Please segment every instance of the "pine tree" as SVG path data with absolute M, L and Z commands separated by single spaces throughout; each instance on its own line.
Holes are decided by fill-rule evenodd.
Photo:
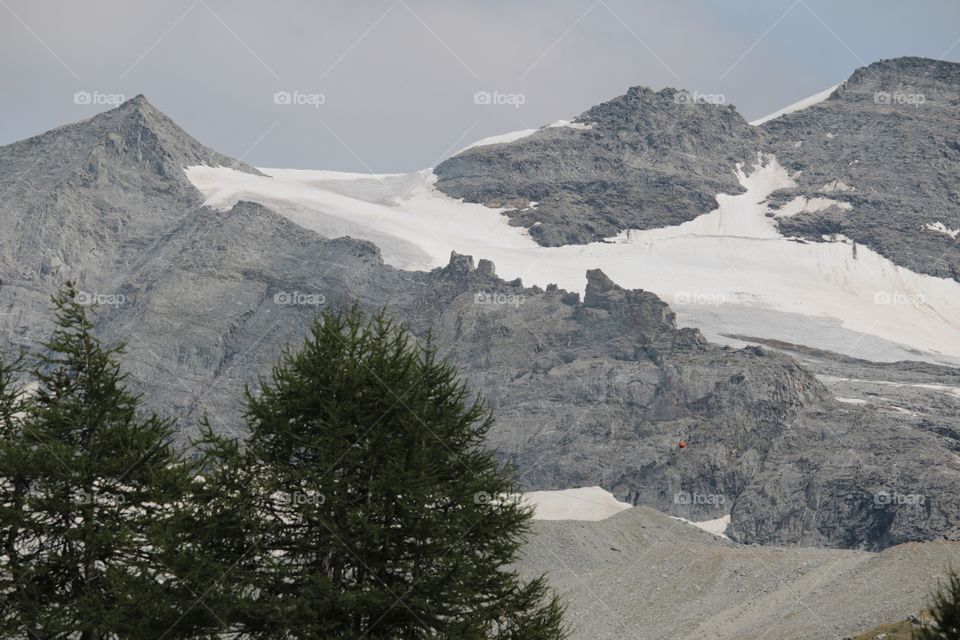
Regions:
M 510 475 L 482 444 L 494 421 L 481 399 L 473 400 L 452 367 L 438 359 L 432 346 L 419 347 L 408 332 L 394 325 L 383 313 L 369 318 L 357 309 L 324 315 L 312 329 L 301 350 L 284 352 L 269 381 L 246 393 L 249 438 L 242 448 L 207 432 L 207 440 L 217 451 L 208 463 L 208 491 L 219 498 L 208 534 L 208 555 L 222 560 L 221 598 L 242 594 L 230 615 L 233 630 L 252 638 L 421 638 L 538 640 L 563 638 L 561 605 L 549 594 L 544 579 L 523 580 L 512 567 L 529 526 L 531 511 L 511 498 L 516 489 Z
M 3 373 L 0 377 L 0 419 L 3 423 L 5 445 L 0 450 L 0 479 L 4 484 L 2 524 L 6 558 L 0 582 L 9 592 L 9 604 L 3 619 L 3 637 L 96 640 L 118 638 L 183 637 L 195 620 L 188 607 L 194 596 L 169 570 L 177 555 L 167 536 L 173 535 L 180 503 L 188 496 L 193 482 L 190 466 L 182 461 L 172 447 L 173 424 L 154 415 L 140 416 L 139 398 L 128 391 L 116 357 L 123 347 L 105 348 L 94 336 L 87 310 L 76 302 L 77 291 L 69 282 L 53 299 L 56 315 L 55 329 L 32 370 L 38 388 L 29 400 L 22 401 Z
M 28 485 L 29 461 L 26 450 L 22 447 L 22 414 L 25 406 L 23 389 L 19 384 L 19 379 L 22 375 L 22 357 L 10 361 L 0 352 L 0 638 L 13 637 L 18 634 L 22 635 L 22 628 L 17 613 L 30 604 L 28 586 L 21 571 L 22 564 L 20 559 L 28 544 L 23 535 L 24 506 Z
M 932 606 L 930 612 L 933 622 L 914 630 L 913 637 L 917 640 L 960 640 L 960 576 L 955 572 L 951 570 L 946 583 L 939 588 L 932 598 Z

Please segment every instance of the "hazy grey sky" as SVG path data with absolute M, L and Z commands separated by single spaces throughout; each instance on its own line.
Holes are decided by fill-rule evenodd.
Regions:
M 880 59 L 910 54 L 960 61 L 960 3 L 955 0 L 316 0 L 169 0 L 164 2 L 132 0 L 0 0 L 0 145 L 106 110 L 112 96 L 142 94 L 205 144 L 255 165 L 388 172 L 428 167 L 478 138 L 569 118 L 636 85 L 671 86 L 722 96 L 750 120 L 844 80 L 857 67 Z M 503 104 L 475 104 L 475 93 L 496 91 Z M 74 94 L 85 91 L 102 104 L 75 104 Z M 286 91 L 297 104 L 276 104 L 275 93 Z

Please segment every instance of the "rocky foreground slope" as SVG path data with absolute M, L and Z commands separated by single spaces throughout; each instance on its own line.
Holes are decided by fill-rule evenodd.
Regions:
M 573 640 L 602 640 L 674 638 L 680 640 L 785 640 L 836 639 L 854 636 L 885 621 L 899 621 L 926 608 L 930 592 L 950 564 L 960 562 L 960 544 L 946 542 L 895 546 L 880 553 L 844 550 L 740 546 L 648 509 L 634 508 L 599 522 L 537 521 L 519 568 L 532 576 L 547 572 L 567 605 Z
M 786 355 L 760 347 L 737 349 L 709 344 L 696 329 L 678 328 L 671 308 L 651 292 L 622 289 L 599 271 L 587 272 L 585 295 L 501 280 L 491 262 L 454 254 L 447 266 L 428 272 L 401 271 L 384 264 L 376 245 L 348 238 L 327 239 L 262 206 L 242 202 L 227 211 L 211 210 L 183 175 L 185 166 L 226 164 L 254 172 L 197 144 L 139 96 L 112 112 L 0 149 L 0 183 L 9 195 L 0 204 L 0 329 L 8 346 L 35 346 L 49 330 L 48 296 L 64 278 L 72 278 L 98 307 L 98 329 L 107 341 L 128 341 L 125 363 L 151 407 L 179 417 L 185 437 L 203 412 L 221 430 L 242 434 L 240 387 L 268 371 L 283 345 L 298 342 L 320 309 L 358 303 L 371 310 L 387 305 L 420 337 L 432 332 L 437 347 L 491 403 L 499 419 L 489 443 L 514 465 L 524 490 L 602 485 L 621 499 L 696 520 L 731 515 L 730 535 L 741 541 L 878 549 L 906 541 L 960 537 L 960 460 L 955 453 L 959 414 L 902 417 L 839 401 L 810 370 Z

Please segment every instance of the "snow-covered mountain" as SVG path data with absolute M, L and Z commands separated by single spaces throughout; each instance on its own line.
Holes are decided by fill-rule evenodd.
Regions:
M 585 270 L 599 267 L 621 286 L 651 290 L 672 305 L 682 325 L 699 327 L 711 340 L 740 346 L 749 337 L 779 340 L 877 361 L 914 360 L 960 364 L 960 280 L 935 269 L 916 269 L 917 260 L 892 250 L 876 228 L 902 224 L 896 218 L 884 223 L 870 210 L 879 195 L 861 200 L 856 189 L 876 191 L 879 177 L 860 177 L 873 166 L 886 175 L 889 158 L 859 159 L 860 149 L 836 144 L 810 158 L 797 153 L 792 138 L 809 129 L 817 108 L 832 118 L 906 119 L 897 128 L 913 127 L 912 137 L 925 138 L 923 115 L 886 113 L 897 106 L 863 101 L 859 83 L 875 71 L 859 70 L 848 82 L 755 122 L 777 133 L 747 124 L 731 107 L 680 100 L 684 92 L 635 89 L 570 121 L 481 141 L 437 167 L 409 175 L 366 175 L 263 169 L 263 177 L 223 167 L 190 167 L 187 174 L 211 206 L 226 210 L 240 201 L 255 201 L 324 236 L 348 235 L 376 243 L 387 263 L 400 269 L 430 269 L 445 265 L 451 250 L 493 260 L 504 277 L 543 287 L 554 283 L 570 291 L 583 291 Z M 957 228 L 958 205 L 945 202 L 946 208 L 924 212 L 909 231 L 897 228 L 902 242 L 934 241 L 947 261 L 959 253 L 949 223 Z M 957 164 L 947 164 L 921 176 L 926 184 L 949 195 Z M 824 222 L 871 215 L 870 231 Z M 788 170 L 773 152 L 791 137 Z M 839 168 L 829 153 L 845 154 L 858 169 Z M 939 70 L 944 63 L 906 61 L 895 64 Z M 926 108 L 940 113 L 944 107 L 931 96 Z M 953 96 L 960 100 L 960 83 L 952 84 Z M 811 189 L 809 175 L 815 171 L 817 189 Z M 789 123 L 804 117 L 802 128 Z M 942 88 L 936 100 L 947 101 Z M 942 154 L 956 153 L 944 144 Z
M 851 82 L 822 102 L 752 127 L 732 108 L 689 101 L 681 91 L 635 89 L 568 122 L 470 147 L 431 171 L 382 176 L 250 168 L 203 147 L 140 97 L 112 111 L 0 149 L 0 185 L 8 195 L 0 204 L 0 321 L 8 347 L 36 343 L 48 330 L 47 295 L 67 276 L 93 297 L 117 302 L 100 307 L 98 330 L 107 339 L 129 342 L 125 364 L 152 407 L 180 417 L 185 432 L 202 411 L 222 430 L 242 431 L 238 388 L 267 371 L 283 345 L 300 339 L 320 307 L 358 303 L 371 310 L 387 304 L 416 335 L 433 334 L 437 346 L 489 400 L 498 417 L 488 444 L 515 465 L 524 492 L 601 486 L 617 502 L 652 507 L 684 520 L 729 522 L 724 531 L 734 541 L 880 549 L 906 541 L 960 537 L 960 369 L 933 363 L 957 358 L 957 280 L 913 267 L 880 245 L 852 241 L 861 225 L 816 238 L 785 230 L 823 216 L 855 215 L 862 203 L 882 201 L 879 191 L 858 201 L 874 173 L 826 173 L 796 167 L 804 158 L 778 148 L 766 130 L 819 109 L 850 118 Z M 942 243 L 956 240 L 932 223 L 918 233 Z M 923 510 L 888 500 L 890 495 L 924 496 Z M 924 217 L 957 229 L 946 211 Z M 870 101 L 865 115 L 887 121 L 889 117 Z M 892 114 L 898 128 L 916 121 Z M 810 174 L 826 189 L 809 191 Z

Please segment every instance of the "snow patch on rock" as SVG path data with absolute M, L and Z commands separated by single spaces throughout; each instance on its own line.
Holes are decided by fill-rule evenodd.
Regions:
M 781 218 L 793 216 L 802 213 L 811 213 L 821 211 L 829 208 L 833 205 L 842 210 L 847 211 L 852 210 L 852 205 L 847 202 L 843 202 L 824 197 L 815 197 L 797 196 L 787 204 L 774 212 L 775 218 Z
M 567 120 L 559 120 L 546 126 L 549 128 L 568 128 L 582 130 L 589 130 L 595 128 L 595 123 L 590 123 L 578 122 Z
M 938 221 L 938 222 L 926 224 L 924 228 L 929 231 L 933 231 L 947 235 L 953 239 L 956 239 L 960 233 L 960 229 L 950 229 L 943 223 Z
M 840 85 L 839 84 L 831 87 L 823 91 L 803 99 L 761 118 L 750 122 L 749 125 L 758 126 L 769 121 L 794 112 L 802 110 L 826 100 Z
M 845 183 L 844 181 L 838 179 L 827 183 L 820 187 L 819 191 L 824 193 L 845 192 L 850 192 L 855 191 L 855 188 Z
M 729 538 L 724 534 L 730 523 L 731 517 L 729 514 L 719 518 L 703 521 L 695 522 L 680 517 L 670 516 L 674 519 L 692 525 L 716 536 L 729 540 Z
M 626 509 L 633 508 L 631 504 L 618 501 L 612 494 L 598 486 L 551 491 L 537 491 L 523 494 L 523 503 L 534 508 L 534 520 L 567 520 L 596 521 L 603 520 Z
M 474 142 L 460 150 L 455 155 L 472 148 L 492 145 L 497 144 L 507 144 L 524 138 L 537 132 L 539 129 L 525 129 L 505 133 L 484 138 Z
M 212 207 L 228 210 L 241 200 L 258 203 L 325 237 L 351 236 L 377 243 L 385 262 L 400 269 L 427 270 L 447 265 L 451 251 L 492 260 L 503 279 L 521 278 L 525 284 L 544 287 L 552 283 L 570 291 L 584 291 L 586 270 L 598 268 L 623 287 L 649 290 L 674 303 L 679 317 L 709 304 L 711 313 L 696 323 L 712 336 L 739 333 L 815 346 L 829 342 L 838 351 L 850 345 L 851 355 L 884 361 L 912 358 L 943 359 L 960 358 L 960 282 L 914 273 L 862 245 L 855 250 L 838 235 L 829 242 L 796 242 L 780 234 L 766 201 L 775 190 L 797 186 L 793 178 L 772 156 L 758 156 L 755 166 L 734 169 L 745 192 L 738 195 L 718 194 L 718 208 L 680 225 L 654 229 L 625 231 L 603 242 L 555 247 L 539 246 L 522 227 L 511 226 L 502 209 L 455 200 L 436 189 L 433 171 L 362 177 L 325 172 L 264 170 L 269 176 L 258 176 L 222 167 L 189 167 L 186 174 Z M 785 337 L 777 333 L 780 324 L 743 318 L 743 306 L 807 319 Z M 810 198 L 793 205 L 801 209 L 839 203 L 826 198 Z M 864 337 L 850 342 L 849 331 Z M 844 336 L 828 334 L 834 325 Z

